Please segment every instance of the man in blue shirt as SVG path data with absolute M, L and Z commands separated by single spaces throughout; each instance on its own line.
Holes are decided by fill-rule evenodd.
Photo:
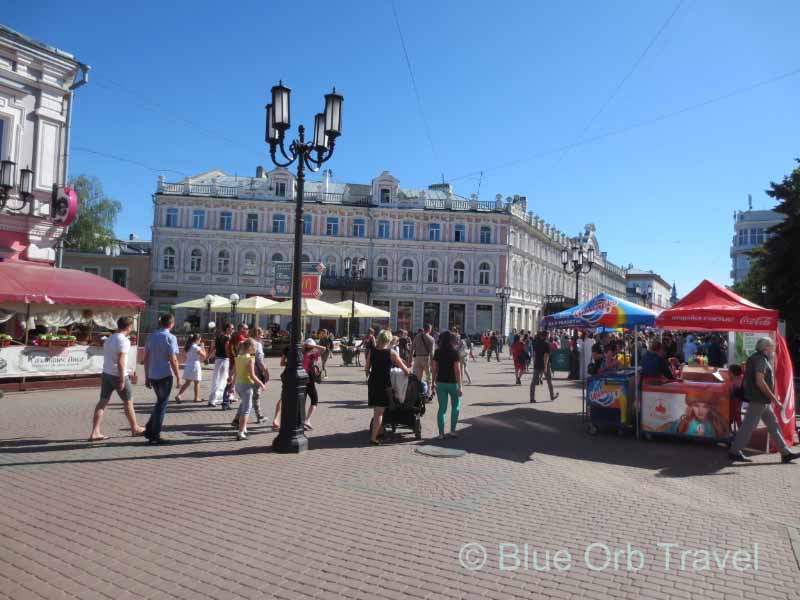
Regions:
M 649 351 L 645 353 L 641 363 L 642 371 L 642 375 L 648 377 L 663 377 L 667 379 L 674 379 L 675 377 L 666 358 L 665 351 L 661 342 L 657 340 L 651 342 Z
M 144 435 L 151 444 L 159 444 L 168 443 L 161 436 L 161 431 L 166 412 L 167 404 L 173 385 L 173 373 L 175 386 L 180 387 L 180 379 L 177 356 L 179 351 L 176 337 L 171 333 L 174 323 L 174 317 L 170 314 L 161 315 L 159 322 L 161 329 L 149 336 L 146 344 L 144 360 L 145 374 L 145 385 L 155 392 L 157 400 L 145 429 Z

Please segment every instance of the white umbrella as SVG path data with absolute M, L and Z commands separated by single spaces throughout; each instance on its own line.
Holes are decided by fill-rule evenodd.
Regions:
M 236 312 L 240 314 L 247 314 L 256 315 L 269 314 L 268 308 L 278 303 L 277 302 L 261 296 L 253 296 L 242 300 L 236 305 Z M 226 300 L 225 304 L 215 309 L 219 312 L 230 312 L 233 308 L 230 302 Z
M 180 309 L 207 309 L 208 305 L 206 302 L 205 297 L 188 301 L 173 305 L 173 308 Z M 217 295 L 212 295 L 211 310 L 215 312 L 222 312 L 222 306 L 227 304 L 229 309 L 228 299 Z
M 346 309 L 336 304 L 332 304 L 311 298 L 301 298 L 301 316 L 306 317 L 345 317 L 349 316 L 350 312 L 349 308 Z M 271 305 L 264 310 L 264 314 L 288 315 L 292 315 L 292 298 L 285 301 Z
M 344 308 L 348 317 L 352 316 L 355 318 L 388 318 L 391 316 L 389 312 L 370 305 L 357 302 L 353 303 L 351 300 L 346 300 L 335 303 L 335 305 Z

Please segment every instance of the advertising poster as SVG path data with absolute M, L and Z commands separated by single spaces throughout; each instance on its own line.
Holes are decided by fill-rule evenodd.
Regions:
M 321 263 L 311 262 L 303 262 L 301 265 L 301 296 L 307 298 L 319 298 L 321 295 L 321 276 L 325 268 Z M 292 285 L 292 274 L 293 266 L 291 262 L 276 262 L 274 265 L 274 285 L 273 296 L 280 298 L 287 298 L 291 297 Z
M 74 375 L 89 375 L 102 373 L 103 363 L 103 348 L 99 346 L 76 345 L 69 347 L 11 346 L 4 348 L 0 348 L 0 379 L 27 377 L 57 376 Z M 132 346 L 127 358 L 128 369 L 135 370 L 136 366 L 137 346 Z
M 674 384 L 660 388 L 672 388 L 658 390 L 645 387 L 642 396 L 642 431 L 717 440 L 726 439 L 731 435 L 729 397 L 723 385 L 719 390 L 711 390 L 706 387 L 693 387 L 680 384 Z
M 621 380 L 598 378 L 590 378 L 587 383 L 587 394 L 588 402 L 593 405 L 604 408 L 612 408 L 621 410 L 624 412 L 627 406 L 628 396 L 628 388 L 626 380 Z

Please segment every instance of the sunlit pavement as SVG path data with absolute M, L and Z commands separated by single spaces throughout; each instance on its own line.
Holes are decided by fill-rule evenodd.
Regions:
M 238 443 L 229 423 L 234 414 L 187 401 L 170 405 L 164 434 L 173 443 L 155 447 L 127 434 L 119 400 L 114 397 L 104 423 L 108 443 L 87 444 L 97 389 L 11 394 L 0 400 L 0 597 L 7 598 L 351 598 L 756 598 L 800 598 L 800 572 L 791 541 L 800 555 L 800 465 L 779 465 L 776 456 L 758 456 L 752 465 L 730 467 L 723 449 L 691 443 L 647 442 L 610 432 L 588 437 L 579 416 L 580 392 L 570 381 L 557 381 L 558 400 L 530 405 L 527 385 L 516 386 L 508 358 L 499 363 L 471 362 L 474 384 L 465 388 L 458 439 L 439 444 L 435 437 L 435 406 L 428 406 L 421 443 L 401 431 L 380 447 L 368 447 L 366 428 L 370 418 L 362 369 L 331 366 L 306 454 L 272 454 L 270 421 L 250 427 L 250 439 Z M 414 453 L 417 444 L 433 444 L 468 450 L 461 458 L 437 458 Z M 134 395 L 141 424 L 145 422 L 154 397 L 141 384 Z M 270 413 L 279 392 L 277 361 L 271 359 L 272 380 L 264 404 Z M 203 397 L 212 371 L 204 370 Z

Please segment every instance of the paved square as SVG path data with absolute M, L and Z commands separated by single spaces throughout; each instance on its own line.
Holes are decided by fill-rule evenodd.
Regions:
M 529 405 L 526 386 L 515 386 L 511 364 L 507 361 L 470 363 L 474 384 L 465 388 L 460 438 L 443 444 L 469 451 L 461 458 L 434 458 L 413 452 L 417 444 L 434 444 L 435 406 L 425 414 L 423 442 L 406 433 L 378 448 L 366 445 L 369 415 L 362 369 L 334 366 L 320 390 L 321 400 L 307 452 L 299 456 L 272 454 L 269 423 L 253 426 L 247 442 L 237 442 L 229 422 L 234 414 L 187 402 L 170 405 L 165 432 L 172 444 L 154 448 L 124 432 L 125 421 L 118 399 L 113 399 L 103 426 L 109 442 L 93 446 L 86 442 L 98 389 L 11 394 L 0 400 L 0 598 L 192 598 L 433 598 L 759 598 L 800 598 L 800 507 L 800 465 L 779 465 L 776 456 L 759 456 L 752 465 L 730 467 L 722 449 L 692 443 L 646 442 L 610 433 L 588 437 L 578 415 L 581 397 L 572 382 L 557 381 L 558 401 Z M 154 394 L 139 384 L 134 391 L 141 424 L 152 405 Z M 277 360 L 269 359 L 272 376 L 264 402 L 270 411 L 279 392 Z M 204 396 L 212 371 L 205 370 Z

